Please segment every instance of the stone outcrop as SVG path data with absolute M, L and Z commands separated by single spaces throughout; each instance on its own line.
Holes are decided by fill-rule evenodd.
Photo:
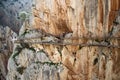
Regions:
M 9 57 L 8 66 L 8 72 L 6 78 L 8 80 L 35 80 L 33 79 L 40 80 L 60 80 L 60 74 L 59 74 L 63 69 L 63 68 L 60 62 L 54 62 L 51 60 L 50 60 L 48 55 L 47 52 L 44 51 L 44 48 L 40 48 L 40 44 L 39 46 L 38 44 L 39 47 L 36 47 L 36 45 L 32 45 L 28 43 L 24 42 L 20 42 L 20 43 L 15 40 L 13 52 L 10 58 Z M 23 41 L 22 39 L 28 38 L 26 40 L 30 38 L 41 36 L 39 35 L 42 34 L 39 30 L 29 30 L 26 28 L 28 24 L 26 23 L 25 22 L 21 29 L 19 34 L 20 34 L 18 38 L 19 39 L 21 40 L 19 41 Z
M 7 68 L 8 60 L 11 54 L 12 54 L 13 48 L 13 38 L 17 36 L 16 35 L 9 27 L 4 27 L 0 25 L 0 80 L 6 80 L 6 76 L 8 71 Z
M 67 40 L 66 42 L 80 43 L 81 44 L 98 43 L 106 45 L 113 45 L 119 46 L 120 44 L 119 39 L 113 37 L 120 37 L 120 27 L 119 23 L 120 21 L 119 17 L 120 13 L 119 14 L 120 5 L 120 1 L 118 0 L 67 0 L 51 0 L 50 2 L 47 0 L 42 1 L 38 0 L 35 0 L 35 4 L 36 4 L 33 8 L 33 19 L 32 24 L 31 26 L 36 29 L 40 29 L 55 36 L 60 38 L 69 33 L 71 33 L 71 37 L 73 37 L 73 40 Z M 119 52 L 120 50 L 118 46 L 118 48 L 100 47 L 101 46 L 92 47 L 84 46 L 86 47 L 76 46 L 67 45 L 60 48 L 60 49 L 62 56 L 60 59 L 63 64 L 66 68 L 65 72 L 63 72 L 64 78 L 63 80 L 91 80 L 101 79 L 104 80 L 118 80 L 120 79 L 118 75 L 120 74 L 119 68 L 114 67 L 119 65 L 119 56 L 120 58 Z M 58 54 L 57 53 L 56 49 L 57 47 L 53 45 L 49 45 L 44 47 L 50 57 L 54 62 L 54 54 Z M 75 39 L 77 38 L 75 37 L 79 38 L 81 39 Z M 83 37 L 85 38 L 80 38 Z M 94 39 L 89 39 L 92 38 Z
M 26 46 L 27 47 L 23 46 L 28 44 L 22 44 L 20 45 L 16 45 L 12 56 L 10 57 L 8 65 L 8 71 L 9 71 L 7 76 L 7 80 L 36 80 L 34 79 L 39 80 L 60 80 L 59 74 L 58 70 L 60 70 L 57 68 L 61 68 L 59 66 L 59 64 L 51 62 L 48 57 L 47 57 L 45 52 L 43 50 L 35 51 L 34 48 Z
M 47 32 L 56 35 L 58 35 L 69 32 L 73 32 L 73 36 L 78 37 L 82 36 L 87 37 L 103 37 L 108 36 L 108 33 L 110 33 L 114 25 L 113 21 L 115 21 L 116 17 L 120 14 L 118 14 L 119 12 L 120 4 L 119 0 L 102 0 L 91 0 L 93 1 L 85 0 L 79 0 L 75 1 L 71 0 L 51 0 L 50 2 L 47 0 L 41 1 L 43 0 L 35 0 L 35 4 L 36 4 L 34 8 L 33 9 L 33 14 L 34 18 L 33 23 L 33 27 L 37 28 L 42 29 Z
M 51 80 L 52 75 L 50 75 L 50 70 L 48 66 L 46 64 L 44 67 L 45 62 L 40 62 L 43 60 L 47 60 L 47 64 L 59 64 L 58 67 L 60 66 L 62 67 L 57 69 L 61 71 L 57 71 L 53 65 L 53 72 L 54 80 L 119 80 L 120 78 L 120 72 L 119 68 L 120 64 L 119 60 L 120 54 L 120 43 L 119 39 L 120 35 L 120 15 L 119 11 L 120 7 L 120 1 L 118 0 L 34 0 L 33 3 L 32 10 L 32 14 L 29 21 L 27 19 L 24 23 L 20 31 L 20 34 L 18 40 L 14 43 L 18 43 L 16 45 L 13 53 L 9 60 L 8 67 L 8 71 L 7 80 L 14 80 L 18 79 L 23 80 L 35 80 L 33 79 L 40 80 Z M 44 51 L 43 52 L 42 55 L 36 52 L 40 50 Z M 17 50 L 16 51 L 17 45 L 19 45 L 19 49 Z M 34 62 L 39 61 L 39 64 Z M 44 70 L 48 69 L 48 70 L 44 72 Z M 48 56 L 43 56 L 45 54 Z M 40 68 L 43 67 L 43 69 Z

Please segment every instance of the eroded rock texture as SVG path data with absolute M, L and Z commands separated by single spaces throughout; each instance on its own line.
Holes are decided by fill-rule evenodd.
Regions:
M 12 42 L 13 36 L 15 36 L 14 32 L 12 31 L 11 30 L 9 27 L 4 27 L 0 25 L 0 80 L 6 80 L 6 76 L 8 71 L 7 69 L 7 65 L 8 61 L 9 58 L 12 53 L 13 49 L 12 46 L 13 48 L 13 40 Z
M 7 80 L 60 80 L 59 70 L 61 69 L 62 71 L 62 68 L 59 63 L 55 63 L 51 62 L 47 56 L 47 54 L 41 49 L 37 51 L 34 51 L 36 50 L 32 47 L 31 47 L 27 44 L 21 43 L 23 44 L 18 45 L 20 44 L 16 44 L 13 54 L 10 58 L 8 64 L 8 71 L 9 71 L 7 75 Z
M 113 22 L 116 18 L 118 16 L 119 8 L 119 0 L 99 0 L 91 0 L 93 1 L 85 0 L 75 0 L 77 1 L 69 0 L 50 0 L 52 1 L 46 0 L 42 1 L 38 0 L 35 0 L 35 4 L 36 4 L 34 8 L 33 9 L 34 18 L 33 23 L 33 27 L 42 29 L 45 31 L 55 35 L 59 35 L 63 33 L 72 32 L 73 32 L 74 35 L 72 36 L 78 36 L 101 37 L 108 36 L 108 33 L 110 33 L 112 29 L 113 24 L 114 26 Z
M 56 80 L 111 80 L 119 80 L 120 78 L 120 67 L 119 69 L 120 64 L 119 60 L 120 54 L 120 42 L 118 38 L 119 36 L 120 38 L 120 15 L 119 11 L 120 7 L 120 1 L 118 0 L 35 0 L 33 1 L 34 5 L 32 9 L 32 14 L 29 22 L 27 21 L 26 20 L 20 31 L 19 39 L 21 38 L 24 40 L 18 40 L 18 44 L 20 42 L 25 42 L 35 49 L 35 53 L 34 53 L 30 50 L 26 49 L 26 47 L 21 51 L 15 55 L 16 54 L 15 50 L 9 61 L 8 68 L 9 72 L 7 78 L 9 80 L 14 80 L 18 79 L 27 80 L 35 80 L 33 79 L 40 80 L 52 80 L 51 78 L 47 76 L 47 75 L 51 71 L 45 72 L 45 74 L 41 70 L 41 65 L 39 64 L 33 64 L 36 60 L 37 58 L 40 62 L 41 61 L 39 55 L 37 55 L 36 50 L 43 50 L 43 52 L 47 54 L 49 60 L 53 62 L 54 63 L 61 63 L 63 69 L 58 73 L 55 70 L 55 75 L 53 76 L 57 75 L 57 78 L 53 78 Z M 87 44 L 93 44 L 101 44 L 105 46 L 91 46 Z M 49 42 L 46 44 L 40 44 L 41 41 L 45 42 Z M 84 45 L 73 45 L 71 44 L 86 44 Z M 44 77 L 40 75 L 45 75 L 48 78 L 44 78 Z M 20 72 L 16 70 L 20 67 Z M 67 43 L 71 43 L 70 45 L 66 45 Z M 38 37 L 39 35 L 38 39 L 32 37 Z M 25 39 L 25 38 L 31 38 L 26 40 Z M 36 69 L 33 68 L 35 65 Z M 55 43 L 54 45 L 52 44 Z M 22 75 L 21 73 L 22 70 Z
M 32 26 L 37 29 L 41 29 L 47 33 L 50 33 L 56 36 L 58 36 L 69 33 L 72 33 L 71 37 L 87 37 L 91 38 L 91 37 L 95 38 L 92 41 L 88 39 L 85 38 L 72 40 L 73 43 L 84 43 L 95 42 L 105 44 L 118 45 L 119 47 L 120 43 L 119 40 L 114 38 L 115 39 L 109 39 L 109 37 L 120 37 L 120 27 L 119 23 L 120 21 L 119 17 L 120 13 L 119 14 L 120 5 L 120 1 L 118 0 L 50 0 L 52 1 L 46 0 L 35 0 L 35 6 L 33 9 L 33 21 Z M 65 78 L 61 77 L 64 78 L 61 80 L 98 80 L 96 79 L 105 80 L 119 80 L 120 78 L 118 75 L 120 75 L 119 67 L 117 68 L 115 67 L 119 65 L 119 59 L 120 55 L 119 54 L 120 49 L 118 48 L 105 48 L 97 46 L 98 47 L 86 47 L 78 48 L 81 46 L 65 46 L 61 48 L 62 55 L 61 60 L 64 65 L 65 66 L 66 66 L 67 71 L 64 72 Z M 51 53 L 55 53 L 55 46 L 50 45 L 49 47 L 45 47 L 49 54 L 53 57 L 52 55 L 54 55 Z M 69 40 L 66 41 L 69 42 Z

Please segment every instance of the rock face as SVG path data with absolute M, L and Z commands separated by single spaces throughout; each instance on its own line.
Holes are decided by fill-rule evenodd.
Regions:
M 86 44 L 93 43 L 100 43 L 106 45 L 114 45 L 119 46 L 120 44 L 119 40 L 114 38 L 115 39 L 110 39 L 110 37 L 120 37 L 120 27 L 119 23 L 120 21 L 119 17 L 120 1 L 118 0 L 90 0 L 92 1 L 86 0 L 51 0 L 50 2 L 47 0 L 42 1 L 38 0 L 35 0 L 35 6 L 33 9 L 33 21 L 32 26 L 37 29 L 41 29 L 47 33 L 50 33 L 56 36 L 58 36 L 69 33 L 72 33 L 71 37 L 86 37 L 86 38 L 70 40 L 67 40 L 67 42 L 80 43 Z M 118 80 L 120 79 L 118 75 L 120 74 L 120 72 L 117 67 L 117 73 L 115 69 L 119 64 L 119 60 L 118 62 L 120 56 L 119 53 L 120 48 L 110 48 L 97 46 L 95 47 L 88 47 L 74 46 L 68 45 L 70 46 L 65 46 L 60 50 L 62 53 L 62 58 L 61 60 L 64 65 L 65 66 L 67 71 L 63 73 L 66 77 L 61 80 L 80 80 L 94 80 L 98 79 L 107 80 Z M 53 57 L 56 49 L 55 46 L 51 46 L 45 47 L 49 55 L 50 54 L 52 58 Z M 93 38 L 92 40 L 88 38 Z
M 108 36 L 108 35 L 111 31 L 114 24 L 113 23 L 113 22 L 116 18 L 118 15 L 118 11 L 120 7 L 119 6 L 119 0 L 114 0 L 116 1 L 110 0 L 111 1 L 105 0 L 94 0 L 90 1 L 86 0 L 79 0 L 75 1 L 71 0 L 51 0 L 49 3 L 49 0 L 35 0 L 35 4 L 36 4 L 34 8 L 33 9 L 34 18 L 33 23 L 33 27 L 42 29 L 47 32 L 55 35 L 59 35 L 63 33 L 72 32 L 73 32 L 73 36 L 77 36 L 78 37 L 82 36 L 87 37 L 103 37 Z
M 24 42 L 19 44 L 17 43 L 15 43 L 14 46 L 13 53 L 9 59 L 8 64 L 8 72 L 6 78 L 8 80 L 35 80 L 33 79 L 40 80 L 60 80 L 60 74 L 59 74 L 63 69 L 63 68 L 60 62 L 54 62 L 50 60 L 48 55 L 43 49 L 45 48 L 42 48 L 43 46 L 42 47 L 41 45 L 41 49 L 39 44 L 39 47 L 36 47 L 36 45 L 31 45 L 27 43 Z M 36 30 L 27 30 L 30 31 L 26 33 L 25 34 L 26 30 L 24 31 L 23 31 L 24 29 L 23 28 L 27 26 L 25 25 L 23 25 L 22 29 L 20 30 L 21 32 L 19 33 L 21 33 L 19 37 L 19 39 L 22 38 L 29 38 L 37 36 L 37 38 L 40 34 L 40 31 Z
M 5 77 L 6 79 L 7 71 L 8 73 L 7 66 L 8 60 L 13 50 L 12 46 L 13 48 L 13 41 L 12 40 L 14 35 L 15 37 L 15 33 L 12 31 L 11 30 L 9 27 L 4 27 L 0 25 L 0 80 L 6 80 Z
M 52 80 L 52 78 L 55 80 L 119 80 L 120 78 L 120 72 L 119 68 L 120 64 L 119 60 L 120 56 L 120 39 L 119 41 L 120 33 L 120 15 L 119 11 L 120 7 L 120 1 L 118 0 L 34 0 L 34 5 L 32 8 L 32 14 L 30 17 L 30 21 L 25 21 L 25 22 L 20 31 L 19 39 L 17 43 L 20 43 L 16 45 L 13 53 L 10 59 L 9 58 L 8 69 L 8 73 L 7 80 L 43 80 Z M 46 60 L 47 59 L 47 64 L 51 64 L 58 65 L 58 67 L 62 66 L 58 72 L 54 66 L 51 68 L 54 74 L 50 75 L 51 71 L 45 62 L 40 62 Z M 40 50 L 40 54 L 36 52 Z M 45 53 L 48 56 L 44 56 Z M 19 45 L 18 50 L 17 47 L 18 45 Z M 42 49 L 42 54 L 41 52 Z M 37 63 L 35 62 L 38 61 Z
M 44 51 L 41 50 L 36 52 L 34 49 L 35 48 L 22 46 L 27 44 L 22 44 L 20 45 L 16 45 L 15 49 L 12 56 L 10 57 L 8 65 L 8 69 L 9 71 L 7 76 L 7 80 L 36 80 L 34 79 L 39 80 L 60 80 L 59 74 L 58 72 L 58 68 L 57 68 L 59 65 L 55 63 L 52 63 L 49 59 L 44 52 Z

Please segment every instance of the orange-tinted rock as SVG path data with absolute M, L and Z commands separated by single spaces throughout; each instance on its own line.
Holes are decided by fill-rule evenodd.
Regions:
M 107 36 L 112 33 L 113 26 L 115 26 L 114 23 L 113 23 L 118 16 L 118 11 L 120 8 L 120 1 L 118 0 L 70 0 L 52 0 L 52 3 L 48 4 L 49 3 L 45 0 L 44 8 L 39 6 L 43 5 L 43 3 L 38 3 L 36 8 L 38 12 L 33 13 L 34 17 L 37 16 L 37 18 L 40 18 L 37 20 L 35 20 L 35 25 L 36 23 L 37 28 L 42 29 L 47 33 L 51 33 L 51 34 L 59 36 L 64 33 L 71 32 L 73 33 L 72 36 L 77 38 L 80 37 L 94 37 L 98 42 L 104 40 L 103 38 Z M 62 56 L 60 60 L 56 60 L 57 62 L 61 61 L 65 68 L 65 70 L 61 73 L 61 79 L 64 80 L 94 80 L 98 79 L 105 80 L 111 80 L 112 78 L 116 79 L 120 78 L 115 76 L 119 75 L 119 71 L 120 73 L 119 69 L 117 73 L 112 73 L 117 70 L 112 71 L 115 66 L 112 65 L 115 65 L 114 62 L 115 61 L 110 54 L 114 55 L 112 56 L 116 56 L 118 55 L 118 51 L 117 50 L 115 55 L 114 52 L 110 52 L 115 50 L 117 49 L 112 49 L 100 47 L 84 47 L 68 45 L 63 47 L 62 51 L 61 49 L 62 55 Z M 51 60 L 55 61 L 54 56 L 55 52 L 53 51 L 57 48 L 53 47 L 46 47 L 45 51 L 46 50 Z M 89 42 L 89 39 L 75 39 L 69 42 L 78 43 L 83 43 L 85 44 Z M 119 36 L 119 31 L 115 34 Z M 115 43 L 113 42 L 115 41 L 110 41 L 111 44 Z M 43 22 L 40 24 L 39 20 L 39 19 Z M 42 17 L 38 17 L 38 13 Z M 60 55 L 57 55 L 58 59 L 59 59 Z M 119 44 L 116 43 L 118 46 Z M 67 41 L 68 40 L 64 41 L 67 42 Z M 64 78 L 62 78 L 63 75 Z

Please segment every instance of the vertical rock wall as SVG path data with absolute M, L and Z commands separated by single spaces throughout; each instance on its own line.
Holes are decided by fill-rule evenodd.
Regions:
M 23 43 L 23 44 L 18 45 L 20 44 L 18 44 L 15 46 L 14 51 L 12 55 L 9 59 L 8 66 L 8 73 L 6 79 L 9 80 L 60 80 L 59 70 L 62 70 L 62 66 L 58 63 L 55 63 L 51 62 L 51 61 L 48 57 L 46 53 L 42 50 L 41 49 L 37 51 L 32 47 L 24 46 L 27 45 Z
M 0 25 L 0 80 L 6 80 L 6 76 L 8 71 L 7 67 L 8 61 L 9 58 L 12 53 L 13 49 L 13 41 L 12 40 L 14 36 L 16 36 L 14 32 L 12 31 L 11 30 L 9 27 L 4 27 Z
M 108 35 L 111 31 L 114 24 L 113 23 L 113 22 L 116 18 L 117 17 L 119 12 L 120 4 L 119 0 L 99 0 L 91 0 L 93 1 L 85 0 L 75 0 L 77 1 L 69 0 L 50 0 L 52 1 L 46 0 L 35 0 L 35 5 L 33 8 L 34 19 L 33 22 L 33 27 L 42 29 L 45 31 L 55 35 L 59 35 L 63 33 L 69 32 L 73 32 L 74 36 L 78 36 L 78 37 L 82 36 L 91 37 L 103 37 L 108 36 Z
M 119 23 L 120 21 L 119 17 L 120 13 L 119 14 L 120 5 L 120 1 L 118 0 L 50 0 L 52 1 L 46 0 L 35 0 L 35 4 L 36 4 L 33 8 L 33 19 L 32 23 L 33 28 L 37 29 L 41 29 L 47 33 L 49 33 L 59 37 L 64 34 L 71 33 L 72 33 L 71 37 L 85 37 L 85 38 L 72 40 L 73 43 L 82 43 L 86 44 L 90 42 L 94 43 L 100 43 L 106 45 L 111 44 L 109 45 L 113 45 L 120 46 L 120 44 L 119 39 L 114 38 L 110 40 L 110 37 L 120 37 L 120 27 Z M 62 53 L 62 62 L 66 68 L 65 72 L 63 73 L 65 78 L 61 79 L 64 80 L 80 80 L 94 80 L 98 79 L 103 80 L 119 80 L 120 78 L 118 75 L 120 75 L 119 67 L 115 67 L 120 65 L 119 64 L 119 59 L 120 55 L 119 54 L 120 49 L 118 48 L 107 48 L 96 46 L 98 47 L 84 47 L 80 48 L 80 46 L 64 46 L 61 51 Z M 55 49 L 53 45 L 51 48 L 51 44 L 49 47 L 45 47 L 48 52 L 51 56 L 56 53 L 54 51 Z M 89 38 L 94 38 L 91 40 L 87 38 Z M 69 40 L 66 41 L 69 42 Z
M 119 11 L 120 7 L 120 1 L 118 0 L 35 0 L 33 1 L 34 5 L 32 10 L 32 14 L 31 18 L 29 26 L 26 22 L 24 25 L 21 30 L 22 32 L 22 37 L 20 34 L 20 38 L 30 38 L 29 40 L 30 42 L 39 41 L 48 41 L 49 43 L 50 44 L 32 44 L 28 43 L 30 47 L 31 46 L 36 50 L 42 50 L 46 53 L 49 60 L 53 62 L 54 63 L 61 63 L 63 70 L 58 73 L 57 78 L 58 79 L 54 78 L 56 80 L 111 80 L 119 80 L 120 71 L 119 68 L 120 64 L 119 60 L 120 54 L 119 55 L 120 51 L 119 45 L 120 47 L 120 42 L 118 38 L 116 37 L 120 37 L 120 15 Z M 16 56 L 14 52 L 9 61 L 8 68 L 9 72 L 7 78 L 9 80 L 13 80 L 18 79 L 27 80 L 31 79 L 32 80 L 36 79 L 37 80 L 52 80 L 51 78 L 46 75 L 49 73 L 49 70 L 47 74 L 45 73 L 47 72 L 40 73 L 38 72 L 42 72 L 39 66 L 37 66 L 39 64 L 33 64 L 33 62 L 37 60 L 35 59 L 40 59 L 42 58 L 37 58 L 37 53 L 28 52 L 31 50 L 26 51 L 26 48 L 25 51 L 21 52 L 21 50 Z M 106 46 L 95 46 L 83 45 L 85 46 L 77 45 L 58 45 L 58 43 L 62 44 L 64 43 L 81 44 L 101 44 Z M 40 37 L 35 40 L 34 41 L 32 37 L 37 37 L 42 35 L 41 39 Z M 22 74 L 18 73 L 20 71 L 16 71 L 20 68 L 20 70 L 22 66 Z M 40 76 L 45 74 L 47 78 L 44 78 Z M 35 70 L 32 65 L 37 65 L 34 67 L 38 67 Z M 58 42 L 54 45 L 50 43 Z M 35 33 L 39 31 L 39 35 Z M 42 34 L 43 31 L 46 35 Z M 113 45 L 109 47 L 108 48 L 109 45 Z M 26 41 L 28 40 L 24 40 L 22 41 Z M 54 76 L 57 74 L 56 72 Z M 66 38 L 68 39 L 63 39 Z M 113 47 L 116 46 L 118 47 Z M 33 73 L 35 72 L 36 74 Z

